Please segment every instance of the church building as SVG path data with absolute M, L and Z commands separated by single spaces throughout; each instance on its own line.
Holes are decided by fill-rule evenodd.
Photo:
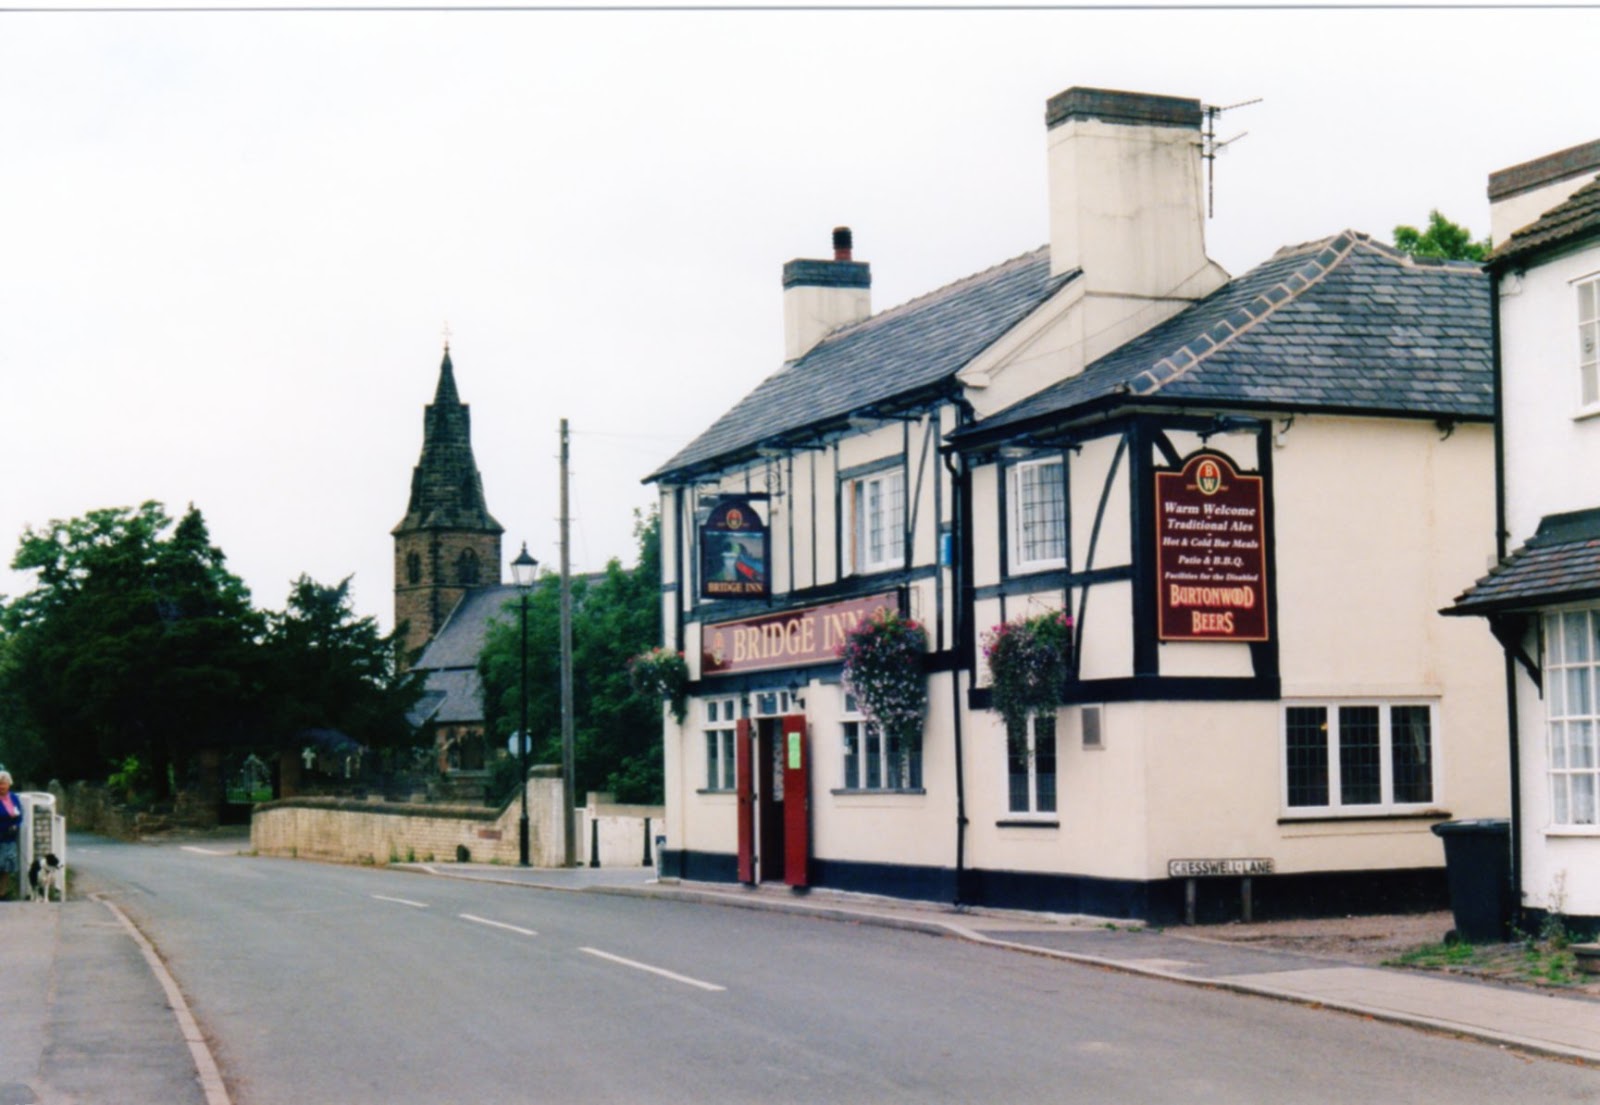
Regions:
M 447 344 L 433 401 L 425 408 L 422 453 L 413 475 L 406 515 L 394 529 L 395 624 L 406 626 L 406 651 L 414 669 L 423 673 L 425 690 L 411 714 L 412 724 L 433 729 L 441 771 L 483 769 L 486 755 L 482 698 L 476 663 L 490 622 L 517 590 L 501 582 L 503 526 L 488 512 L 481 477 L 472 452 L 469 407 L 460 400 Z

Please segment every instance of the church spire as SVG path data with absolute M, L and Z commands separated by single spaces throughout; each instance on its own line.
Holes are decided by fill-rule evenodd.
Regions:
M 394 533 L 420 529 L 446 529 L 501 533 L 504 529 L 487 511 L 481 479 L 471 448 L 469 407 L 460 401 L 454 377 L 453 364 L 446 344 L 433 403 L 425 409 L 423 447 L 418 465 L 414 468 L 410 498 L 406 515 Z
M 459 406 L 460 402 L 453 374 L 453 368 L 448 341 L 444 345 L 444 350 L 439 379 L 433 403 L 437 407 L 454 405 Z
M 417 654 L 471 589 L 500 584 L 502 527 L 487 510 L 481 477 L 472 453 L 469 409 L 459 399 L 448 344 L 445 348 L 433 402 L 425 408 L 422 453 L 413 473 L 406 515 L 392 531 L 395 543 L 395 623 L 407 625 L 406 654 Z

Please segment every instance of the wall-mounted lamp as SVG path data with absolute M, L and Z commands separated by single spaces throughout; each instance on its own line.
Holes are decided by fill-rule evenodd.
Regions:
M 1237 415 L 1218 415 L 1213 418 L 1210 426 L 1199 433 L 1202 443 L 1214 435 L 1234 433 L 1248 433 L 1257 431 L 1262 426 L 1258 420 Z
M 1295 422 L 1295 417 L 1292 413 L 1273 434 L 1274 447 L 1281 450 L 1285 447 L 1285 438 Z
M 796 707 L 803 708 L 805 704 L 804 695 L 809 682 L 796 675 L 790 677 L 787 688 L 791 702 Z

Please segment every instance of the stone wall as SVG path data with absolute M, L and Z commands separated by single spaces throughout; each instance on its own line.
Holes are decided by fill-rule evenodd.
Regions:
M 463 855 L 468 862 L 518 864 L 521 803 L 515 800 L 498 811 L 482 807 L 308 797 L 284 799 L 256 806 L 251 823 L 251 849 L 258 854 L 363 863 L 412 862 L 454 862 Z M 558 766 L 548 765 L 531 768 L 527 788 L 530 829 L 530 862 L 535 866 L 561 866 L 563 859 L 562 824 L 562 782 Z

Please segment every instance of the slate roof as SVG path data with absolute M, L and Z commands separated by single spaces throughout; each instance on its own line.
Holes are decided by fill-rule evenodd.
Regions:
M 754 454 L 759 446 L 807 436 L 842 424 L 850 415 L 951 382 L 956 373 L 1059 290 L 1074 274 L 1051 277 L 1048 248 L 1041 248 L 836 332 L 768 378 L 644 481 L 651 482 L 715 470 Z
M 1491 254 L 1490 263 L 1497 267 L 1515 260 L 1524 259 L 1534 254 L 1566 245 L 1580 239 L 1600 234 L 1600 176 L 1578 190 L 1565 201 L 1546 212 L 1532 223 L 1516 231 Z
M 1070 377 L 953 436 L 953 440 L 971 442 L 1020 431 L 1026 424 L 1057 419 L 1081 407 L 1147 401 L 1298 411 L 1311 410 L 1489 420 L 1493 414 L 1492 355 L 1488 283 L 1481 267 L 1471 263 L 1411 259 L 1359 232 L 1347 231 L 1331 238 L 1288 249 Z
M 411 724 L 418 725 L 431 721 L 443 724 L 472 723 L 483 720 L 481 682 L 477 670 L 477 664 L 491 620 L 513 617 L 504 611 L 505 604 L 517 598 L 520 590 L 514 585 L 496 585 L 471 589 L 464 594 L 427 646 L 413 669 L 424 673 L 424 691 L 410 713 Z
M 1600 597 L 1600 508 L 1544 517 L 1533 537 L 1498 564 L 1490 573 L 1456 598 L 1455 604 L 1442 612 L 1452 615 L 1487 615 L 1504 612 L 1534 610 L 1545 606 Z

